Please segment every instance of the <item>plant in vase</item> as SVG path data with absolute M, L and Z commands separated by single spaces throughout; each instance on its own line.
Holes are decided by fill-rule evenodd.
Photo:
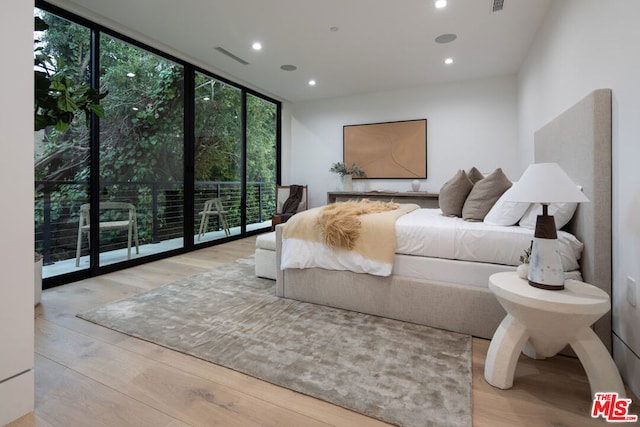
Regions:
M 329 171 L 338 174 L 342 177 L 343 181 L 343 187 L 344 191 L 352 191 L 352 177 L 357 177 L 361 178 L 366 176 L 365 172 L 354 162 L 351 167 L 347 167 L 344 162 L 337 162 L 332 165 Z
M 520 260 L 521 264 L 517 268 L 517 272 L 520 278 L 527 279 L 528 275 L 530 257 L 531 255 L 533 242 L 532 240 L 530 246 L 524 250 L 524 254 L 520 256 L 519 260 Z

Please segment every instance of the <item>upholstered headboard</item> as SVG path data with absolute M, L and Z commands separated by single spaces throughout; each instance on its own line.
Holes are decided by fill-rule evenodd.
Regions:
M 611 157 L 611 89 L 600 89 L 594 91 L 540 129 L 535 134 L 535 159 L 536 163 L 549 162 L 557 162 L 582 189 L 591 202 L 580 204 L 573 219 L 565 228 L 581 240 L 584 244 L 581 265 L 583 280 L 604 290 L 611 296 L 612 270 L 612 252 Z M 611 316 L 610 312 L 595 323 L 595 330 L 607 348 L 611 351 Z

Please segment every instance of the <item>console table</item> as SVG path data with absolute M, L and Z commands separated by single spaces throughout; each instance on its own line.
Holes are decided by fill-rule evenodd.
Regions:
M 439 195 L 435 193 L 421 192 L 403 192 L 381 191 L 355 192 L 337 191 L 337 192 L 327 192 L 327 204 L 352 200 L 357 200 L 364 199 L 386 201 L 392 201 L 400 203 L 414 203 L 423 208 L 439 208 L 438 199 Z

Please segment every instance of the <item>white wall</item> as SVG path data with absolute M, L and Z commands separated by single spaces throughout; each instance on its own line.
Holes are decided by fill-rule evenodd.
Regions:
M 546 19 L 519 74 L 518 88 L 519 104 L 520 159 L 522 168 L 533 159 L 533 132 L 593 90 L 599 88 L 611 88 L 613 99 L 613 192 L 613 307 L 614 357 L 626 382 L 630 385 L 636 395 L 640 396 L 640 326 L 640 292 L 636 289 L 638 304 L 634 309 L 626 300 L 626 277 L 631 276 L 640 286 L 640 170 L 637 165 L 640 158 L 640 57 L 639 53 L 640 43 L 640 3 L 636 0 L 617 0 L 604 2 L 599 0 L 557 0 L 552 3 Z
M 3 93 L 0 97 L 0 189 L 5 205 L 0 211 L 0 235 L 2 239 L 0 262 L 1 277 L 0 284 L 0 426 L 33 410 L 34 400 L 34 378 L 32 369 L 34 360 L 34 304 L 33 163 L 33 43 L 33 1 L 17 0 L 4 0 L 0 17 L 0 51 L 6 60 L 0 70 L 0 81 L 4 82 Z
M 427 118 L 427 180 L 422 180 L 421 190 L 435 192 L 460 168 L 468 169 L 474 165 L 484 172 L 490 172 L 500 166 L 511 180 L 518 179 L 520 172 L 517 161 L 517 85 L 515 75 L 402 90 L 373 93 L 302 103 L 284 105 L 283 146 L 283 169 L 282 182 L 286 184 L 309 184 L 310 206 L 319 206 L 326 203 L 326 192 L 341 189 L 339 177 L 328 171 L 332 163 L 342 161 L 342 133 L 344 125 Z M 388 190 L 411 191 L 410 180 L 377 180 L 354 180 L 354 190 Z

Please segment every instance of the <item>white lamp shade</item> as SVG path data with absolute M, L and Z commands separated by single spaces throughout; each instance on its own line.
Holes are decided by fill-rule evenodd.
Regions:
M 588 202 L 589 200 L 578 187 L 560 167 L 557 163 L 538 163 L 530 165 L 510 191 L 507 197 L 507 201 L 519 202 L 542 203 L 546 204 L 550 203 L 571 202 Z

